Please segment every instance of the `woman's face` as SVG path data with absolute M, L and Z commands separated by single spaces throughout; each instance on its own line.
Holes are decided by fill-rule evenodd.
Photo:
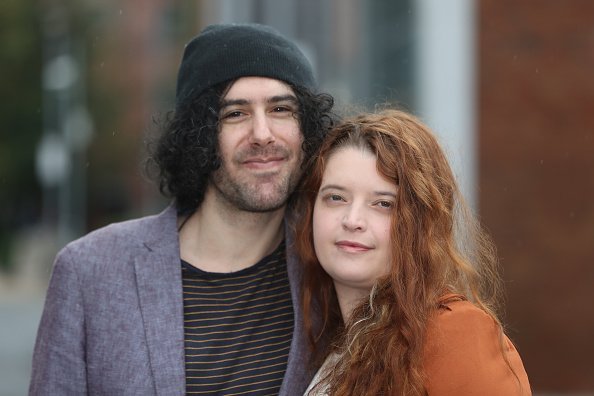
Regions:
M 335 152 L 328 158 L 313 212 L 313 233 L 315 252 L 323 268 L 333 279 L 337 291 L 367 295 L 378 278 L 388 273 L 389 269 L 390 243 L 390 226 L 396 200 L 397 187 L 377 172 L 375 155 L 368 150 L 351 147 L 344 147 Z

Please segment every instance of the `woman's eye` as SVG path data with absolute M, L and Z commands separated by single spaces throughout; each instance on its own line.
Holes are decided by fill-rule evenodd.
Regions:
M 340 202 L 345 200 L 340 195 L 336 194 L 335 194 L 329 194 L 325 197 L 327 201 L 332 202 Z
M 382 201 L 378 201 L 377 204 L 379 206 L 382 208 L 389 209 L 393 207 L 393 203 L 391 201 L 387 201 L 383 200 Z

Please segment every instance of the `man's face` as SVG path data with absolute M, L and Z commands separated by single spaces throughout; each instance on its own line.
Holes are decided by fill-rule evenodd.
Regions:
M 212 174 L 210 181 L 218 200 L 241 210 L 253 212 L 263 212 L 276 210 L 284 206 L 288 197 L 295 187 L 301 175 L 300 165 L 303 157 L 301 147 L 303 138 L 296 115 L 298 108 L 296 96 L 288 85 L 278 80 L 261 77 L 242 77 L 234 83 L 223 98 L 219 118 L 219 152 L 221 159 L 221 167 Z

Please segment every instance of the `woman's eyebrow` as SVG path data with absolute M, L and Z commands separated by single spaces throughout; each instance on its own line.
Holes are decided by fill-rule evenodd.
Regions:
M 374 191 L 375 196 L 376 195 L 389 196 L 395 198 L 396 198 L 397 194 L 391 191 Z
M 343 187 L 339 185 L 333 184 L 328 184 L 320 187 L 319 191 L 322 192 L 326 190 L 332 189 L 333 190 L 346 191 L 346 188 Z M 373 191 L 373 195 L 380 196 L 386 196 L 394 198 L 396 198 L 398 194 L 392 191 L 388 191 L 376 190 L 378 191 Z
M 339 185 L 333 184 L 328 184 L 320 187 L 319 192 L 324 191 L 330 189 L 332 189 L 342 191 L 346 190 L 345 189 L 345 188 Z

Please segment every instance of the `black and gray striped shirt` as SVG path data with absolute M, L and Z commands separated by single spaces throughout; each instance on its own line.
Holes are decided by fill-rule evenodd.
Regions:
M 285 245 L 284 241 L 273 253 L 251 267 L 232 273 L 210 273 L 202 271 L 182 260 L 185 338 L 186 376 L 187 394 L 200 395 L 277 395 L 285 373 L 293 330 L 293 311 L 289 284 L 286 267 Z

